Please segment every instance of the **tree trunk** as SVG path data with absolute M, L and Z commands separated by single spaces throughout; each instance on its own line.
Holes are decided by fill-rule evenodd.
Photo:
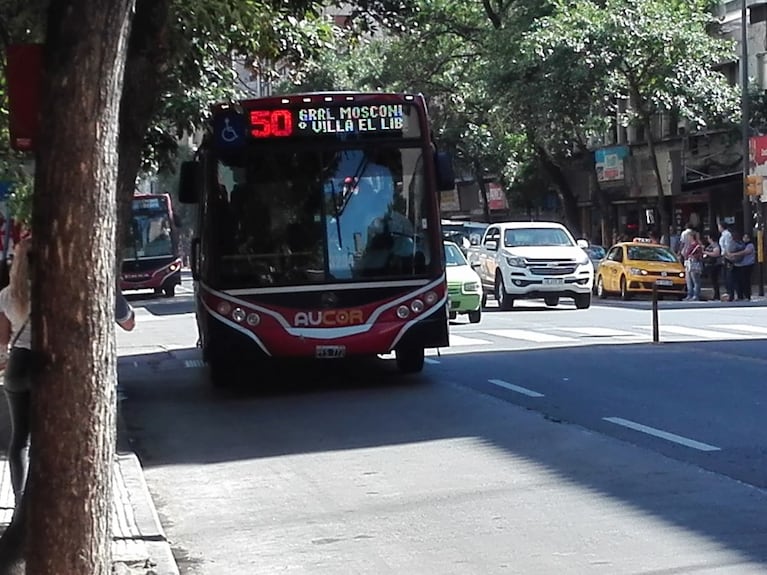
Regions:
M 558 196 L 563 207 L 565 224 L 575 235 L 580 235 L 580 221 L 577 203 L 577 199 L 570 185 L 560 167 L 549 155 L 548 153 L 542 146 L 536 145 L 536 149 L 538 157 L 546 173 L 554 183 L 557 189 Z
M 652 128 L 651 117 L 648 115 L 644 117 L 643 122 L 647 136 L 648 151 L 650 158 L 656 182 L 658 199 L 657 202 L 657 210 L 660 217 L 660 228 L 658 236 L 666 235 L 669 238 L 670 216 L 664 192 L 662 178 L 659 169 L 657 158 L 654 138 L 652 132 Z
M 28 485 L 28 534 L 26 561 L 28 575 L 106 575 L 111 573 L 111 534 L 112 476 L 115 441 L 115 387 L 116 381 L 114 291 L 118 116 L 127 40 L 135 0 L 70 0 L 52 3 L 49 9 L 41 129 L 33 205 L 34 251 L 32 305 L 32 343 L 40 362 L 33 383 L 32 455 Z
M 149 125 L 157 110 L 168 63 L 169 41 L 169 0 L 136 0 L 136 11 L 131 30 L 125 67 L 123 94 L 120 109 L 119 160 L 117 195 L 118 199 L 118 267 L 121 262 L 122 242 L 131 213 L 131 203 L 135 188 L 136 179 L 141 165 L 142 153 Z
M 487 191 L 487 187 L 484 180 L 483 171 L 479 162 L 475 159 L 474 164 L 475 178 L 477 182 L 480 192 L 482 202 L 485 221 L 487 223 L 492 223 L 492 220 Z

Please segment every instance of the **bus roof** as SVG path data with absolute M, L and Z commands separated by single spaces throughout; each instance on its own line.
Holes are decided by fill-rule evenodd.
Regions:
M 312 92 L 267 96 L 256 98 L 239 100 L 238 104 L 243 107 L 281 105 L 314 104 L 322 103 L 363 102 L 371 100 L 379 101 L 424 103 L 423 95 L 404 92 L 399 93 L 393 92 L 375 92 L 325 91 L 323 92 Z M 212 105 L 213 111 L 226 109 L 231 107 L 231 103 L 217 103 Z

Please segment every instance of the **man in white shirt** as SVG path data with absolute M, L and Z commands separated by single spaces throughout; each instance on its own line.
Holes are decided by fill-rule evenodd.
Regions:
M 734 244 L 732 234 L 726 223 L 718 222 L 718 229 L 720 233 L 719 244 L 722 256 L 733 252 Z M 727 262 L 726 257 L 723 257 L 724 263 L 722 271 L 724 276 L 724 285 L 727 293 L 726 296 L 728 301 L 733 301 L 735 293 L 733 266 Z

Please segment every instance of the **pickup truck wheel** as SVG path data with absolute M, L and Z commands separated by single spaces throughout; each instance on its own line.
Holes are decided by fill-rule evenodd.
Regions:
M 501 310 L 506 311 L 513 309 L 514 300 L 506 293 L 502 277 L 500 274 L 496 276 L 495 283 L 495 297 Z
M 481 319 L 481 308 L 474 311 L 472 311 L 468 312 L 469 321 L 473 324 L 480 323 Z
M 481 300 L 480 308 L 486 308 L 487 306 L 487 294 L 485 290 L 482 295 Z
M 550 307 L 554 307 L 558 305 L 559 301 L 559 297 L 557 296 L 546 296 L 544 299 L 546 305 Z
M 591 294 L 589 293 L 587 294 L 579 294 L 574 297 L 575 307 L 580 310 L 589 308 L 591 304 Z

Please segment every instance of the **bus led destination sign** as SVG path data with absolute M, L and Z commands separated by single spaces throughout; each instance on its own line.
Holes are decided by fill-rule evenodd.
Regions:
M 250 110 L 249 115 L 251 136 L 257 139 L 332 135 L 337 134 L 388 133 L 406 130 L 406 117 L 408 112 L 402 104 L 371 104 L 369 105 L 354 105 L 335 107 L 319 107 L 288 109 Z
M 308 131 L 318 134 L 400 131 L 404 128 L 404 113 L 402 104 L 380 105 L 360 105 L 332 108 L 306 108 L 298 110 L 298 129 L 303 132 Z

